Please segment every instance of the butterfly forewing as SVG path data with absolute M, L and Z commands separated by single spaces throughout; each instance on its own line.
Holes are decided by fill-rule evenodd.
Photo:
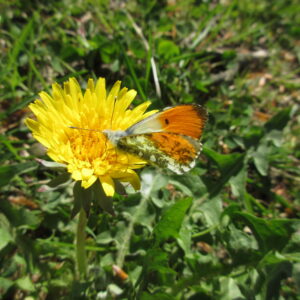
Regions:
M 157 132 L 153 133 L 130 135 L 120 138 L 117 144 L 118 148 L 122 150 L 138 156 L 152 164 L 156 165 L 162 168 L 167 168 L 176 173 L 181 174 L 190 170 L 195 164 L 195 159 L 199 156 L 201 149 L 201 144 L 198 140 L 191 137 L 175 133 Z
M 204 126 L 207 119 L 207 113 L 205 108 L 200 105 L 196 104 L 187 104 L 183 105 L 178 105 L 173 107 L 167 108 L 162 111 L 155 114 L 135 124 L 126 130 L 128 135 L 137 134 L 141 134 L 157 132 L 167 132 L 180 134 L 185 136 L 189 136 L 198 139 L 201 137 Z

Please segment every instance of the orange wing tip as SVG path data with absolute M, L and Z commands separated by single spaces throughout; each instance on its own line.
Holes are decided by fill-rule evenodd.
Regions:
M 199 104 L 192 104 L 192 105 L 197 112 L 199 116 L 204 122 L 205 124 L 208 119 L 208 113 L 205 107 Z
M 198 104 L 185 104 L 179 105 L 163 110 L 158 116 L 160 122 L 164 132 L 174 133 L 188 136 L 196 139 L 200 139 L 204 127 L 207 120 L 208 116 L 206 109 L 202 106 Z

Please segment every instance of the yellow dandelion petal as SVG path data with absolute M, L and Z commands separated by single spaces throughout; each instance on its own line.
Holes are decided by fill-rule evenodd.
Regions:
M 115 190 L 114 179 L 130 183 L 135 189 L 139 189 L 140 185 L 139 177 L 134 170 L 142 167 L 147 163 L 139 158 L 120 151 L 108 141 L 102 131 L 106 129 L 114 130 L 125 130 L 138 121 L 154 113 L 156 111 L 145 112 L 149 105 L 149 100 L 132 110 L 128 108 L 136 95 L 136 91 L 121 87 L 121 82 L 117 80 L 108 94 L 106 90 L 105 78 L 99 78 L 95 84 L 91 78 L 88 82 L 86 91 L 82 92 L 76 78 L 70 78 L 62 87 L 55 82 L 52 86 L 52 94 L 50 95 L 45 92 L 40 92 L 40 98 L 28 106 L 34 114 L 36 119 L 26 119 L 25 123 L 32 132 L 34 137 L 47 148 L 47 153 L 54 161 L 65 164 L 73 180 L 81 182 L 82 187 L 88 188 L 99 178 L 106 195 L 113 196 Z M 73 129 L 69 127 L 78 127 L 88 130 Z
M 133 119 L 134 117 L 135 122 L 140 121 L 141 115 L 143 120 L 144 116 L 143 114 L 150 105 L 152 103 L 149 101 L 146 102 L 145 102 L 136 107 L 132 110 L 131 114 L 130 114 Z M 147 114 L 145 114 L 145 115 L 149 116 L 156 112 L 157 111 L 151 111 Z
M 60 85 L 56 83 L 53 83 L 52 86 L 52 92 L 53 98 L 58 99 L 64 99 L 64 92 Z
M 82 179 L 82 173 L 78 170 L 74 170 L 74 173 L 73 171 L 71 176 L 72 178 L 73 179 L 77 181 L 83 180 Z
M 121 81 L 117 81 L 113 86 L 107 97 L 107 105 L 112 108 L 114 108 L 114 105 L 113 105 L 115 101 L 118 97 L 119 92 L 121 85 Z
M 128 169 L 130 170 L 127 170 L 121 178 L 119 178 L 120 181 L 125 182 L 129 182 L 135 190 L 139 190 L 140 188 L 140 180 L 138 176 L 135 171 Z
M 52 100 L 55 99 L 51 97 L 51 96 L 44 92 L 41 92 L 39 95 L 42 100 L 43 101 L 36 100 L 42 105 L 39 105 L 40 107 L 44 109 L 49 109 L 53 107 L 51 106 L 55 105 L 55 102 Z
M 102 185 L 104 191 L 107 196 L 112 197 L 114 195 L 115 189 L 114 182 L 110 176 L 101 176 L 100 179 L 100 181 Z
M 101 101 L 102 100 L 106 99 L 106 83 L 104 78 L 99 78 L 96 84 L 95 93 L 97 97 L 98 97 L 101 103 L 102 105 L 104 101 Z
M 39 131 L 39 123 L 37 121 L 27 118 L 25 121 L 25 125 L 32 131 L 37 132 Z
M 85 180 L 88 178 L 92 175 L 93 175 L 93 171 L 92 169 L 84 168 L 82 170 L 82 178 Z
M 91 176 L 86 180 L 82 180 L 82 185 L 81 183 L 82 187 L 84 187 L 86 189 L 90 187 L 91 185 L 95 183 L 95 182 L 98 178 L 97 176 L 93 175 Z
M 129 89 L 125 87 L 121 89 L 118 94 L 118 98 L 120 99 L 124 97 L 124 95 L 126 95 L 128 90 Z
M 47 148 L 51 146 L 48 142 L 47 139 L 42 136 L 37 134 L 33 134 L 33 135 L 35 138 L 37 140 L 43 145 Z
M 81 89 L 79 85 L 79 84 L 75 78 L 70 78 L 66 85 L 65 86 L 65 92 L 71 96 L 72 98 L 73 99 L 80 98 L 82 95 Z
M 94 80 L 93 79 L 89 79 L 88 82 L 87 86 L 89 90 L 93 93 L 95 90 Z
M 121 101 L 118 101 L 117 106 L 118 104 L 117 110 L 119 115 L 117 115 L 118 114 L 114 114 L 114 119 L 118 120 L 120 118 L 118 118 L 120 114 L 121 115 L 123 115 L 126 110 L 127 110 L 129 106 L 132 102 L 136 95 L 137 94 L 135 90 L 129 90 L 128 93 L 126 88 L 126 93 L 123 94 L 125 95 L 119 96 Z M 115 125 L 117 128 L 118 130 L 118 124 L 115 123 Z M 120 94 L 122 92 L 121 90 Z

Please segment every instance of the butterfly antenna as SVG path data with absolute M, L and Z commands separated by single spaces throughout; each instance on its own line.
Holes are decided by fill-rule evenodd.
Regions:
M 110 130 L 112 130 L 113 119 L 115 110 L 116 103 L 117 99 L 117 96 L 115 96 L 113 106 L 111 117 L 110 122 Z M 105 151 L 106 155 L 105 160 L 108 154 L 108 150 L 107 152 L 108 146 L 107 147 L 108 138 L 106 138 L 105 145 Z M 115 152 L 116 154 L 116 149 Z
M 101 132 L 101 130 L 91 129 L 78 127 L 72 126 L 68 126 L 69 128 L 74 129 L 83 130 L 90 131 Z
M 111 122 L 110 126 L 112 130 L 112 124 L 114 115 L 115 109 L 117 98 L 117 96 L 115 96 L 114 101 L 113 110 L 112 111 Z
M 113 108 L 111 119 L 111 130 L 112 128 L 113 121 L 115 110 L 117 100 L 117 96 L 115 96 Z M 115 154 L 117 158 L 117 149 L 115 146 Z
M 112 121 L 114 116 L 115 108 L 117 100 L 117 96 L 116 98 L 115 96 L 113 109 L 112 113 L 111 124 L 111 130 L 112 128 Z M 129 162 L 128 154 L 126 153 L 127 158 L 127 162 L 126 167 L 127 167 L 126 172 L 128 169 L 129 165 L 128 161 Z M 117 147 L 115 147 L 115 154 L 117 158 Z

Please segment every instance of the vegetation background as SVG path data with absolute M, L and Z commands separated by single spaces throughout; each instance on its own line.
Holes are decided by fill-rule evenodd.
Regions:
M 1 120 L 0 169 L 0 294 L 2 299 L 144 299 L 300 299 L 300 237 L 299 233 L 300 181 L 299 105 L 300 101 L 300 5 L 298 0 L 241 0 L 126 1 L 88 0 L 33 1 L 1 0 L 0 5 L 1 89 L 0 116 Z M 24 119 L 32 115 L 26 107 L 43 90 L 50 92 L 51 82 L 61 83 L 72 76 L 76 77 L 84 88 L 88 78 L 105 77 L 109 86 L 121 79 L 124 86 L 138 90 L 137 104 L 147 99 L 153 100 L 152 108 L 160 108 L 181 103 L 201 103 L 209 110 L 209 121 L 202 140 L 205 147 L 196 168 L 184 176 L 178 176 L 158 169 L 146 168 L 140 173 L 144 182 L 140 192 L 114 198 L 115 217 L 105 213 L 98 206 L 92 209 L 87 227 L 88 278 L 79 281 L 75 275 L 74 242 L 76 219 L 71 218 L 73 201 L 71 184 L 53 187 L 53 179 L 59 174 L 40 165 L 34 158 L 48 158 L 39 154 L 39 147 L 24 124 Z M 116 264 L 130 276 L 126 280 L 111 270 Z

